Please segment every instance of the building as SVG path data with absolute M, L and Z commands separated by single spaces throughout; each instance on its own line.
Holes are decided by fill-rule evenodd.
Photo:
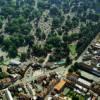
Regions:
M 7 89 L 6 88 L 5 95 L 7 99 L 8 100 L 13 100 L 13 98 L 9 90 Z
M 5 78 L 1 80 L 0 81 L 0 89 L 2 89 L 8 86 L 12 83 L 12 80 L 9 78 Z
M 27 84 L 26 86 L 31 96 L 35 96 L 36 93 L 34 89 L 33 91 L 31 84 Z
M 74 88 L 81 90 L 79 91 L 87 92 L 88 90 L 91 86 L 91 82 L 78 76 L 75 74 L 71 74 L 67 76 L 67 79 L 71 81 L 70 83 L 72 84 L 73 83 Z
M 94 66 L 91 66 L 83 63 L 79 63 L 78 66 L 78 68 L 88 72 L 97 76 L 100 77 L 100 70 Z
M 66 83 L 66 81 L 64 80 L 60 80 L 60 82 L 59 83 L 55 85 L 54 90 L 57 90 L 55 91 L 60 92 L 64 87 Z

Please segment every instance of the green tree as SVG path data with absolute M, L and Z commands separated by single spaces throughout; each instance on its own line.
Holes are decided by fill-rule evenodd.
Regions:
M 3 23 L 1 19 L 0 20 L 0 30 L 2 27 Z
M 28 23 L 25 23 L 21 25 L 20 28 L 20 32 L 25 35 L 29 34 L 30 30 L 31 32 L 32 26 L 32 25 Z
M 66 66 L 72 63 L 72 61 L 70 57 L 68 56 L 67 56 L 65 64 Z
M 26 61 L 27 55 L 26 53 L 22 53 L 20 59 L 22 62 Z
M 4 37 L 3 35 L 0 35 L 0 45 L 4 44 L 3 43 Z
M 70 67 L 68 70 L 69 73 L 72 73 L 73 71 L 72 67 L 71 69 Z
M 4 72 L 0 72 L 0 79 L 6 78 L 8 75 Z
M 72 24 L 73 28 L 77 27 L 79 24 L 79 19 L 77 17 L 73 17 L 72 20 Z
M 3 43 L 3 50 L 7 51 L 12 44 L 13 46 L 12 40 L 11 42 L 10 38 L 4 38 Z
M 40 41 L 41 37 L 42 32 L 40 28 L 38 27 L 36 30 L 36 33 L 35 34 L 36 36 Z
M 79 100 L 79 97 L 78 96 L 74 96 L 73 95 L 72 100 Z
M 8 56 L 12 58 L 15 58 L 16 57 L 18 53 L 17 49 L 15 45 L 11 45 L 8 50 Z
M 30 35 L 27 35 L 25 38 L 25 44 L 30 46 L 29 47 L 30 49 L 33 45 L 34 41 L 34 36 Z
M 55 6 L 52 6 L 50 9 L 50 15 L 53 16 L 60 16 L 61 14 L 60 10 Z
M 53 47 L 57 47 L 61 46 L 61 39 L 59 37 L 55 36 L 51 37 L 49 37 L 47 41 L 47 44 L 49 44 L 53 46 Z

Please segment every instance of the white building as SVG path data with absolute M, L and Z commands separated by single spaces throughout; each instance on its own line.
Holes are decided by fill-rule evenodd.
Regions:
M 13 100 L 13 98 L 10 91 L 7 89 L 6 88 L 5 95 L 7 99 L 8 100 Z

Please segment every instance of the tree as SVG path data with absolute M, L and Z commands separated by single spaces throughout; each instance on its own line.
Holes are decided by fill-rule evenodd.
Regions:
M 37 45 L 33 45 L 32 50 L 32 55 L 34 55 L 38 57 L 45 56 L 45 50 L 39 46 Z
M 70 67 L 68 70 L 69 73 L 72 73 L 73 71 L 72 67 L 71 69 Z
M 50 15 L 53 16 L 60 16 L 61 14 L 60 10 L 55 6 L 52 6 L 50 9 Z
M 4 38 L 3 43 L 3 50 L 7 51 L 9 49 L 10 45 L 13 45 L 12 40 L 11 42 L 10 38 Z
M 3 23 L 1 19 L 0 20 L 0 30 L 2 27 Z
M 77 27 L 79 23 L 79 19 L 77 17 L 73 17 L 72 20 L 72 24 L 73 28 Z
M 54 47 L 50 44 L 45 44 L 44 48 L 46 52 L 47 53 L 52 51 L 50 50 Z
M 63 18 L 62 20 L 63 17 L 59 17 L 61 16 L 57 17 L 54 17 L 52 23 L 52 29 L 59 28 L 61 25 L 63 21 Z
M 4 37 L 3 35 L 0 35 L 0 45 L 4 44 L 3 43 Z
M 72 100 L 79 100 L 79 97 L 78 96 L 74 96 L 73 95 Z
M 36 30 L 36 33 L 35 34 L 36 36 L 40 41 L 41 37 L 42 32 L 40 28 L 38 27 Z
M 25 41 L 24 40 L 25 44 L 25 45 L 29 45 L 29 47 L 30 49 L 33 45 L 34 41 L 34 36 L 32 35 L 28 35 L 24 37 Z
M 4 72 L 0 72 L 0 79 L 6 78 L 8 75 Z
M 61 46 L 61 39 L 59 37 L 55 36 L 51 37 L 49 37 L 47 41 L 47 44 L 49 44 L 53 46 L 53 47 L 57 47 Z
M 26 59 L 27 58 L 27 54 L 26 53 L 22 53 L 20 59 L 23 63 Z
M 69 35 L 65 34 L 63 36 L 63 41 L 66 42 L 68 41 L 68 36 Z
M 12 19 L 14 20 L 8 22 L 5 28 L 5 32 L 12 34 L 15 32 L 16 32 L 16 33 L 20 31 L 19 25 L 17 20 L 16 19 Z
M 23 45 L 21 45 L 22 43 L 21 44 L 22 40 L 21 42 L 20 39 L 18 35 L 17 34 L 15 35 L 10 36 L 10 39 L 13 44 L 18 48 L 19 47 Z
M 8 50 L 8 56 L 12 58 L 15 58 L 17 56 L 18 52 L 16 46 L 12 45 L 11 45 Z
M 15 9 L 15 8 L 10 5 L 11 6 L 3 6 L 1 9 L 1 14 L 6 18 L 11 15 L 14 15 Z
M 76 62 L 75 64 L 70 67 L 72 68 L 74 72 L 77 72 L 78 70 L 78 64 Z
M 65 65 L 68 65 L 72 63 L 72 61 L 69 56 L 67 56 Z
M 28 23 L 23 23 L 20 27 L 20 32 L 25 35 L 29 34 L 29 33 L 31 30 L 32 29 L 32 25 Z
M 64 28 L 65 32 L 67 32 L 74 27 L 72 27 L 72 22 L 70 20 L 66 20 Z
M 60 51 L 64 54 L 61 56 L 66 57 L 69 55 L 70 51 L 68 45 L 68 44 L 69 43 L 65 42 L 61 44 L 62 50 Z
M 37 5 L 38 5 L 38 8 L 43 10 L 48 9 L 50 8 L 50 4 L 47 2 L 43 1 L 39 1 Z

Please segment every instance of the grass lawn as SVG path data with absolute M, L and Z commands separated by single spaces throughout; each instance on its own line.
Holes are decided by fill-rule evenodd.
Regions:
M 8 65 L 9 64 L 9 60 L 5 60 L 7 61 L 0 62 L 0 65 Z
M 76 45 L 74 44 L 69 44 L 69 48 L 71 52 L 72 56 L 76 56 Z

